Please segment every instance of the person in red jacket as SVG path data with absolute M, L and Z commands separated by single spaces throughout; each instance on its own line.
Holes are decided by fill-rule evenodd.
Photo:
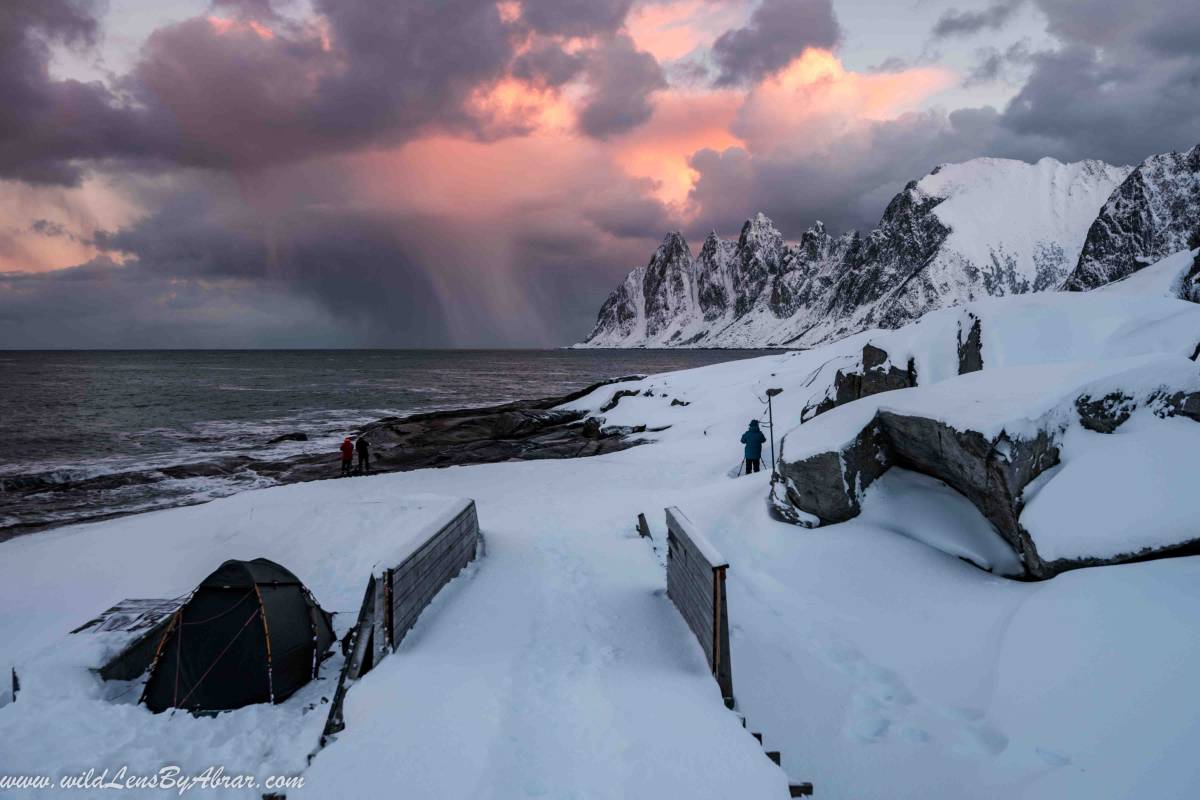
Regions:
M 346 437 L 340 446 L 341 460 L 341 475 L 346 476 L 350 475 L 352 470 L 352 465 L 355 449 L 351 437 Z

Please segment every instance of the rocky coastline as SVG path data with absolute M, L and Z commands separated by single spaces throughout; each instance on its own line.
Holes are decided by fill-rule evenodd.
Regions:
M 558 408 L 605 385 L 635 380 L 644 376 L 626 376 L 603 381 L 566 395 L 515 401 L 493 406 L 437 411 L 375 420 L 354 433 L 366 436 L 371 444 L 371 465 L 373 474 L 429 468 L 536 459 L 585 457 L 626 449 L 642 442 L 632 435 L 640 431 L 585 425 L 585 413 Z M 156 494 L 155 485 L 165 481 L 245 476 L 246 488 L 339 478 L 339 459 L 335 448 L 283 458 L 263 459 L 248 455 L 236 455 L 153 469 L 126 471 L 67 482 L 51 475 L 12 476 L 0 479 L 0 541 L 62 525 L 103 520 L 141 512 L 204 502 L 191 495 Z M 284 437 L 294 441 L 306 441 L 306 432 L 298 431 Z

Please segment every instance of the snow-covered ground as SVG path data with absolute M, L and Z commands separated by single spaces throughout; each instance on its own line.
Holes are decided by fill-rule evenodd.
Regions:
M 763 419 L 765 389 L 783 387 L 774 409 L 780 431 L 795 424 L 831 365 L 853 358 L 869 334 L 827 348 L 723 364 L 602 388 L 575 404 L 595 411 L 619 389 L 638 389 L 605 415 L 607 425 L 670 425 L 651 444 L 595 458 L 458 467 L 270 488 L 191 507 L 52 531 L 0 543 L 0 670 L 13 663 L 23 679 L 19 700 L 0 709 L 0 773 L 64 774 L 92 767 L 150 771 L 170 762 L 194 773 L 213 763 L 258 775 L 302 773 L 307 784 L 289 798 L 786 797 L 786 779 L 726 709 L 695 641 L 663 592 L 664 506 L 679 505 L 730 562 L 728 582 L 733 677 L 739 708 L 782 756 L 788 778 L 814 781 L 818 796 L 832 798 L 1184 798 L 1200 794 L 1200 687 L 1200 557 L 1077 570 L 1040 584 L 1010 581 L 966 564 L 960 554 L 999 565 L 1008 554 L 975 508 L 937 480 L 894 468 L 867 490 L 859 518 L 812 531 L 773 520 L 767 510 L 768 473 L 737 477 L 741 434 L 750 418 Z M 399 650 L 352 688 L 346 700 L 347 729 L 306 767 L 324 719 L 332 674 L 278 706 L 248 708 L 211 718 L 153 714 L 118 698 L 84 668 L 98 659 L 98 637 L 67 632 L 123 597 L 171 597 L 186 591 L 225 558 L 268 556 L 297 572 L 327 609 L 353 614 L 370 564 L 446 512 L 443 497 L 472 497 L 477 503 L 487 552 L 436 598 Z M 1037 359 L 1056 362 L 1190 352 L 1200 337 L 1199 307 L 1163 297 L 1151 274 L 1137 292 L 1014 298 L 983 310 L 985 367 L 1035 368 Z M 954 355 L 953 338 L 944 354 L 925 347 L 922 381 Z M 1200 448 L 1179 448 L 1178 469 L 1200 475 Z M 1132 420 L 1129 437 L 1161 425 L 1196 425 L 1192 420 Z M 633 532 L 638 511 L 649 516 L 656 549 Z M 1087 530 L 1067 516 L 1044 521 L 1065 536 Z M 1057 312 L 1037 315 L 1031 305 L 1057 299 Z M 1088 297 L 1111 313 L 1076 311 Z M 1104 446 L 1121 447 L 1119 431 Z

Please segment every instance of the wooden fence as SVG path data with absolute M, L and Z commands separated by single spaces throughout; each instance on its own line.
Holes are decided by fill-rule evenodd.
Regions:
M 715 548 L 676 506 L 665 509 L 668 536 L 667 593 L 700 643 L 727 705 L 732 708 L 734 703 L 732 680 L 727 603 L 725 589 L 727 562 Z
M 396 566 L 377 568 L 369 578 L 356 623 L 350 634 L 347 658 L 343 667 L 321 740 L 322 747 L 330 736 L 344 729 L 343 707 L 345 694 L 352 682 L 368 672 L 399 645 L 424 609 L 441 589 L 474 559 L 480 533 L 475 501 L 469 501 L 453 519 L 441 526 Z
M 728 708 L 735 709 L 732 679 L 728 613 L 725 585 L 728 562 L 676 506 L 665 509 L 668 538 L 667 593 L 700 643 Z M 792 782 L 789 778 L 789 797 L 807 797 L 813 794 L 813 784 Z M 764 748 L 767 758 L 781 767 L 781 752 Z M 639 513 L 638 530 L 649 536 L 644 516 Z M 763 733 L 750 730 L 760 745 L 764 744 Z M 738 713 L 742 726 L 749 729 L 746 717 Z

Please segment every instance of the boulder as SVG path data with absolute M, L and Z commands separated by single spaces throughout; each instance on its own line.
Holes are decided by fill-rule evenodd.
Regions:
M 995 370 L 986 379 L 972 375 L 897 394 L 895 401 L 864 401 L 802 426 L 784 437 L 778 471 L 782 480 L 771 489 L 770 506 L 784 520 L 807 527 L 840 523 L 859 516 L 864 490 L 894 465 L 939 479 L 970 501 L 1018 556 L 1028 579 L 1044 579 L 1069 569 L 1104 563 L 1116 563 L 1192 551 L 1194 542 L 1176 537 L 1152 548 L 1093 557 L 1084 540 L 1069 556 L 1046 559 L 1039 554 L 1036 537 L 1021 523 L 1029 486 L 1063 460 L 1063 436 L 1074 424 L 1100 435 L 1112 434 L 1140 408 L 1162 417 L 1182 416 L 1200 423 L 1200 391 L 1194 391 L 1197 380 L 1186 360 L 1165 361 L 1160 372 L 1156 363 L 1094 379 L 1088 365 L 1075 365 L 1076 374 L 1062 376 L 1068 368 L 1040 372 Z M 1029 379 L 1034 376 L 1062 379 L 1064 397 Z M 1175 381 L 1188 385 L 1185 391 L 1163 389 Z M 1125 380 L 1139 389 L 1117 389 Z
M 869 343 L 863 347 L 859 369 L 852 370 L 837 370 L 831 388 L 821 400 L 805 408 L 802 413 L 802 419 L 807 421 L 834 408 L 859 399 L 884 392 L 917 386 L 917 374 L 914 360 L 909 359 L 904 370 L 892 365 L 888 352 Z
M 973 314 L 969 315 L 973 322 L 965 339 L 962 334 L 961 324 L 958 336 L 958 374 L 965 374 L 983 369 L 982 348 L 982 329 L 981 320 Z

